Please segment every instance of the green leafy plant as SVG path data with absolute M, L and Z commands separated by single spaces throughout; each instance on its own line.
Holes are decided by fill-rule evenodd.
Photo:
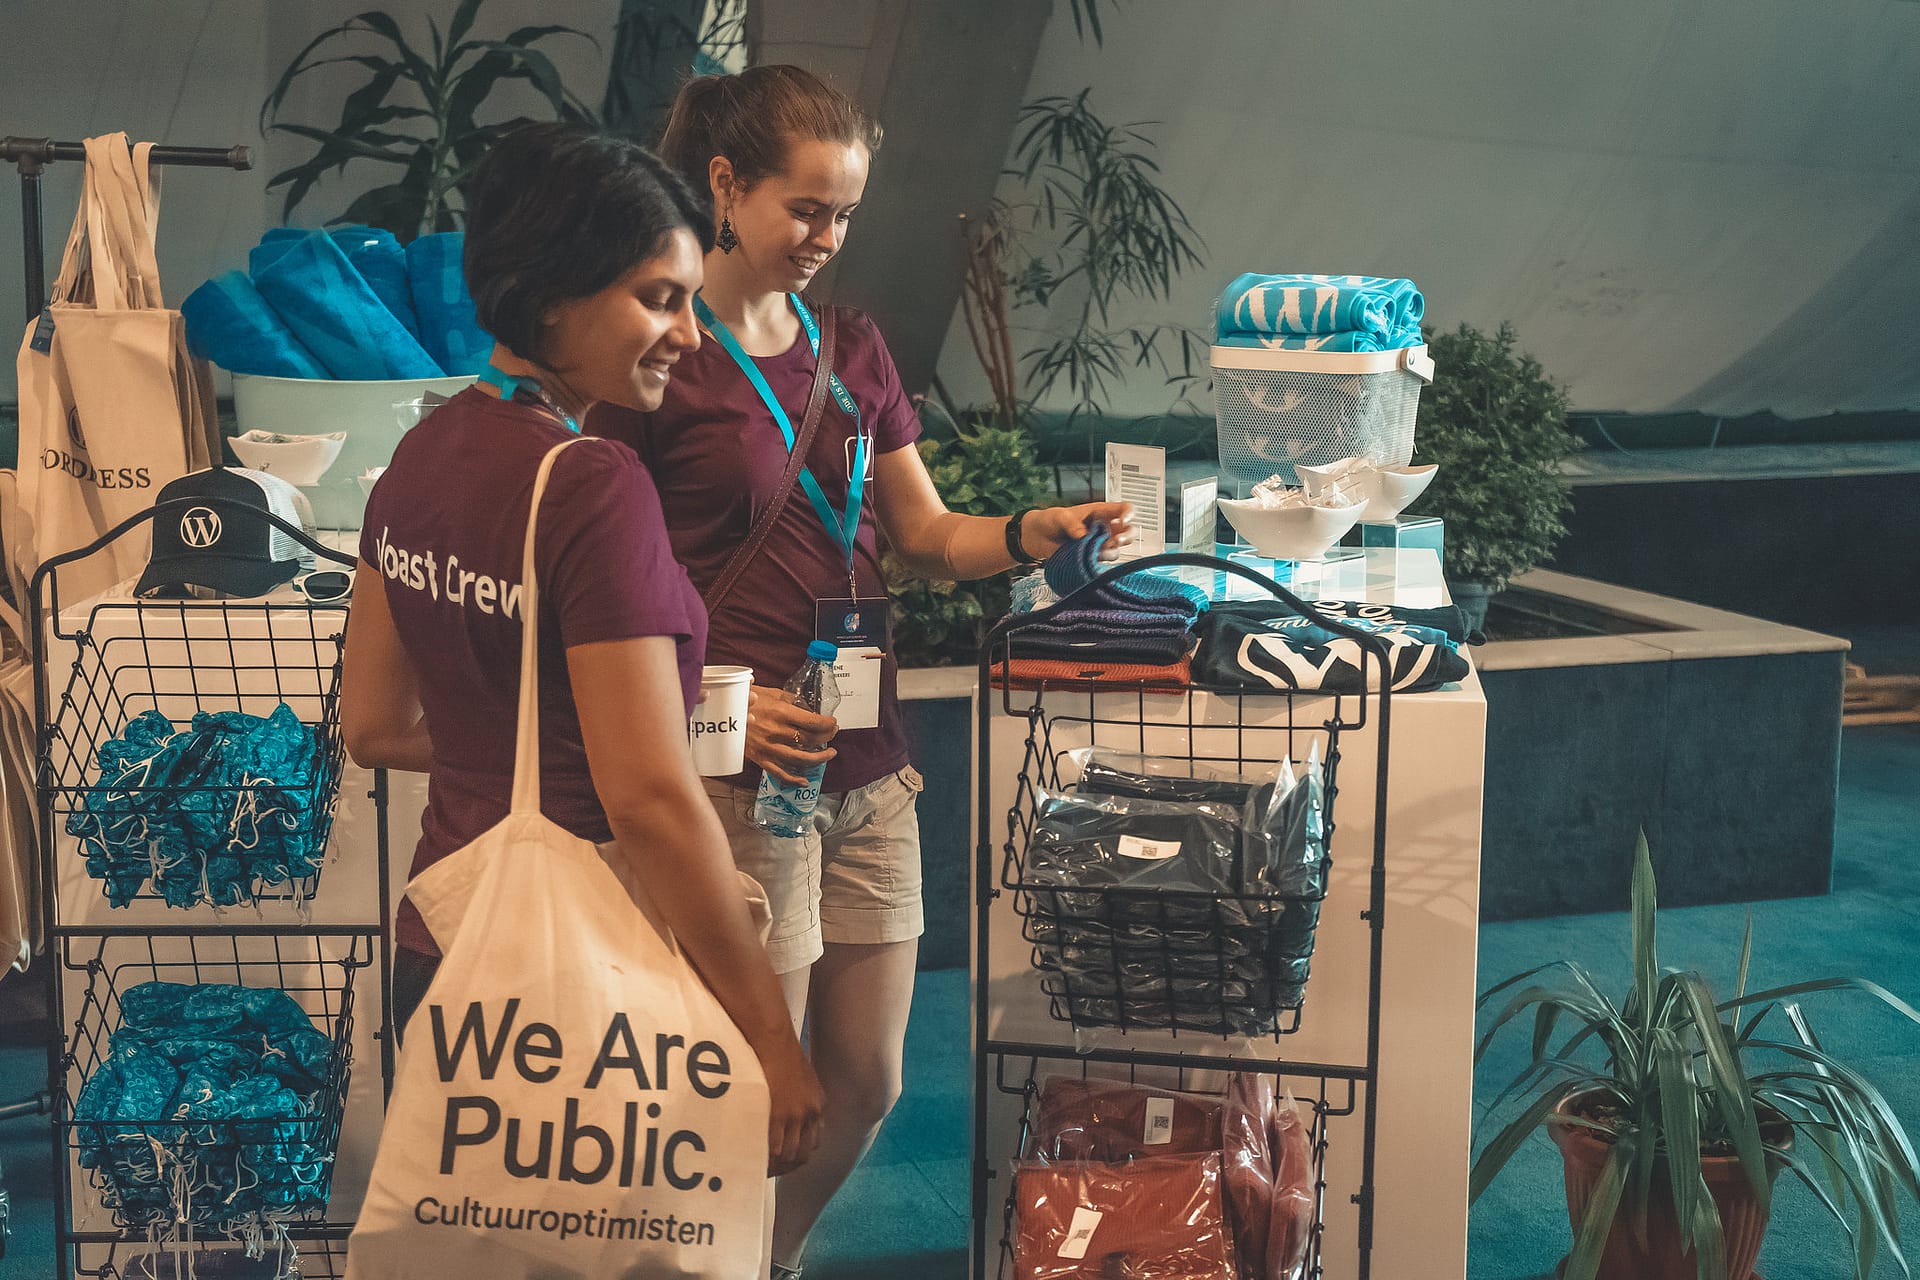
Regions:
M 1747 993 L 1753 931 L 1748 923 L 1732 999 L 1716 1000 L 1703 974 L 1660 968 L 1656 951 L 1657 893 L 1645 836 L 1637 843 L 1632 885 L 1632 986 L 1620 1004 L 1603 994 L 1584 967 L 1560 960 L 1518 974 L 1483 993 L 1480 1008 L 1511 992 L 1477 1045 L 1477 1062 L 1503 1027 L 1531 1014 L 1531 1060 L 1489 1109 L 1493 1113 L 1523 1097 L 1526 1105 L 1486 1143 L 1471 1172 L 1470 1195 L 1476 1199 L 1524 1142 L 1547 1118 L 1594 1132 L 1607 1146 L 1606 1162 L 1562 1273 L 1563 1280 L 1592 1280 L 1609 1237 L 1622 1224 L 1645 1244 L 1652 1197 L 1668 1195 L 1684 1244 L 1696 1259 L 1700 1280 L 1726 1280 L 1724 1230 L 1702 1174 L 1702 1154 L 1734 1156 L 1763 1207 L 1770 1202 L 1773 1172 L 1788 1168 L 1845 1227 L 1852 1240 L 1858 1280 L 1866 1280 L 1882 1247 L 1908 1273 L 1898 1238 L 1897 1193 L 1920 1198 L 1915 1151 L 1880 1090 L 1821 1045 L 1796 997 L 1849 988 L 1875 997 L 1917 1024 L 1920 1012 L 1871 981 L 1825 977 Z
M 950 510 L 973 515 L 1006 515 L 1023 508 L 1046 504 L 1052 486 L 1048 470 L 1035 460 L 1030 440 L 1024 432 L 982 418 L 969 424 L 947 423 L 947 438 L 923 438 L 918 445 L 935 487 Z M 941 666 L 974 661 L 988 625 L 1009 611 L 1011 585 L 1006 574 L 964 584 L 916 577 L 889 553 L 886 564 L 893 604 L 894 643 L 901 664 L 908 666 Z
M 470 32 L 484 0 L 461 0 L 444 33 L 430 17 L 431 49 L 423 52 L 408 44 L 392 15 L 366 10 L 314 38 L 288 66 L 260 109 L 261 128 L 305 138 L 317 145 L 312 157 L 270 178 L 268 189 L 287 188 L 281 216 L 288 219 L 322 177 L 360 159 L 398 168 L 398 178 L 364 193 L 331 222 L 362 223 L 385 228 L 405 242 L 427 232 L 457 230 L 462 224 L 461 190 L 494 138 L 526 117 L 482 125 L 476 120 L 481 108 L 501 82 L 523 81 L 539 92 L 558 119 L 593 122 L 592 111 L 566 88 L 553 62 L 536 46 L 556 35 L 593 38 L 574 28 L 556 25 L 523 26 L 499 40 L 474 39 Z M 368 72 L 368 79 L 345 98 L 338 123 L 331 128 L 277 121 L 277 114 L 295 81 L 320 67 L 354 64 Z
M 1571 502 L 1558 466 L 1576 445 L 1566 422 L 1568 399 L 1531 356 L 1516 352 L 1514 329 L 1504 323 L 1491 337 L 1463 323 L 1456 331 L 1429 335 L 1429 352 L 1436 366 L 1434 383 L 1422 393 L 1416 429 L 1414 462 L 1440 467 L 1418 510 L 1446 521 L 1445 569 L 1452 581 L 1488 583 L 1497 591 L 1511 577 L 1544 561 L 1565 531 L 1564 516 Z
M 602 118 L 607 129 L 652 145 L 659 138 L 680 85 L 689 76 L 736 72 L 745 64 L 747 0 L 623 0 L 615 30 Z
M 1016 198 L 994 200 L 983 217 L 966 223 L 969 267 L 962 293 L 962 311 L 971 343 L 992 391 L 992 413 L 1003 427 L 1021 424 L 1035 403 L 1060 390 L 1070 399 L 1069 422 L 1103 417 L 1115 383 L 1142 369 L 1154 371 L 1180 396 L 1204 374 L 1206 336 L 1188 326 L 1165 324 L 1112 325 L 1112 313 L 1124 302 L 1166 300 L 1178 275 L 1201 262 L 1202 241 L 1179 204 L 1162 186 L 1146 124 L 1108 125 L 1089 105 L 1090 89 L 1076 95 L 1042 97 L 1023 106 L 1008 174 L 1021 184 Z

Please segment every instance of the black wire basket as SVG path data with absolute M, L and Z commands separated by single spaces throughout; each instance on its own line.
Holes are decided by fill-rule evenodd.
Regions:
M 1323 1280 L 1323 1247 L 1329 1119 L 1352 1115 L 1356 1108 L 1356 1083 L 1312 1075 L 1300 1079 L 1311 1091 L 1293 1098 L 1297 1107 L 1311 1114 L 1308 1131 L 1312 1206 L 1305 1232 L 1305 1257 L 1297 1272 L 1301 1280 Z M 1023 1068 L 1010 1068 L 1010 1060 L 1000 1061 L 994 1084 L 1001 1093 L 1022 1098 L 1016 1153 L 1027 1153 L 1035 1130 L 1042 1076 L 1069 1074 L 1091 1077 L 1089 1060 L 1027 1058 Z M 1154 1089 L 1190 1094 L 1218 1092 L 1219 1070 L 1129 1065 L 1122 1067 L 1110 1062 L 1100 1068 L 1100 1078 L 1146 1085 Z M 1002 1210 L 1002 1234 L 996 1274 L 999 1280 L 1016 1280 L 1020 1193 L 1018 1179 L 1011 1178 Z M 1256 1269 L 1245 1259 L 1237 1259 L 1239 1275 L 1254 1274 Z M 1225 1216 L 1236 1237 L 1240 1234 L 1231 1203 Z M 1124 1261 L 1115 1261 L 1114 1275 L 1131 1275 Z
M 346 1240 L 338 1236 L 304 1235 L 295 1229 L 285 1239 L 262 1242 L 258 1257 L 248 1257 L 248 1250 L 228 1242 L 199 1242 L 171 1245 L 115 1243 L 104 1246 L 83 1247 L 74 1275 L 92 1280 L 341 1280 L 346 1274 Z
M 102 598 L 76 618 L 61 615 L 61 571 L 178 503 L 174 501 L 127 521 L 90 547 L 50 560 L 33 578 L 34 613 L 47 621 L 36 687 L 42 735 L 37 779 L 46 841 L 67 841 L 112 906 L 159 900 L 178 907 L 309 900 L 317 893 L 345 754 L 338 718 L 346 606 L 298 599 L 223 600 Z M 299 536 L 316 556 L 341 557 Z
M 1029 727 L 1001 862 L 1001 887 L 1009 891 L 1053 1018 L 1080 1029 L 1159 1030 L 1223 1036 L 1276 1036 L 1298 1031 L 1321 907 L 1327 891 L 1341 723 L 1295 724 L 1289 700 L 1285 722 L 1269 727 L 1247 726 L 1244 709 L 1236 709 L 1231 730 L 1192 723 L 1168 742 L 1164 722 L 1149 724 L 1145 693 L 1037 697 L 1026 713 Z M 1054 834 L 1048 825 L 1069 785 L 1068 752 L 1091 745 L 1150 754 L 1200 767 L 1214 765 L 1253 775 L 1283 756 L 1300 763 L 1319 753 L 1318 807 L 1300 855 L 1281 878 L 1238 868 L 1233 891 L 1070 885 L 1058 868 L 1042 869 L 1041 856 Z
M 316 927 L 298 934 L 181 931 L 153 934 L 111 934 L 68 940 L 65 967 L 85 978 L 55 1102 L 56 1123 L 66 1132 L 65 1146 L 119 1229 L 167 1238 L 252 1231 L 324 1219 L 350 1076 L 355 974 L 371 962 L 376 934 L 372 930 Z M 177 1090 L 148 1109 L 122 1101 L 112 1119 L 78 1119 L 88 1085 L 103 1073 L 125 1073 L 132 1051 L 114 1037 L 128 1025 L 124 1002 L 129 992 L 147 983 L 169 983 L 205 991 L 207 983 L 286 993 L 325 1044 L 302 1065 L 299 1086 L 277 1087 L 261 1073 L 237 1068 L 239 1031 L 173 1044 L 143 1025 L 135 1038 L 181 1067 Z M 262 1098 L 243 1118 L 224 1118 L 215 1096 Z M 279 1046 L 266 1042 L 260 1056 L 287 1056 Z M 249 1194 L 264 1185 L 273 1193 Z

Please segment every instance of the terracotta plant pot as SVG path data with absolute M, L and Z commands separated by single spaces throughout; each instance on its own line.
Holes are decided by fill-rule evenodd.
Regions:
M 1656 1164 L 1649 1196 L 1646 1247 L 1643 1251 L 1628 1221 L 1625 1201 L 1606 1242 L 1597 1275 L 1598 1280 L 1697 1280 L 1697 1267 L 1676 1221 L 1664 1161 Z M 1737 1158 L 1729 1156 L 1702 1156 L 1702 1173 L 1723 1225 L 1729 1280 L 1750 1280 L 1769 1219 L 1769 1207 L 1758 1200 Z M 1576 1237 L 1607 1159 L 1610 1145 L 1592 1130 L 1562 1119 L 1594 1094 L 1581 1094 L 1562 1102 L 1547 1121 L 1549 1134 L 1563 1155 L 1569 1216 Z M 1767 1127 L 1763 1135 L 1774 1146 L 1790 1140 L 1790 1129 Z M 1779 1168 L 1771 1159 L 1767 1174 L 1770 1185 Z

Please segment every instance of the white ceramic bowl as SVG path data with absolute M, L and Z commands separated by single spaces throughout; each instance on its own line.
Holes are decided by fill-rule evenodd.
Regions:
M 1296 466 L 1296 470 L 1309 497 L 1317 498 L 1327 493 L 1337 491 L 1352 501 L 1365 500 L 1369 495 L 1366 488 L 1372 467 L 1359 457 L 1349 457 L 1318 466 Z
M 378 466 L 360 474 L 356 478 L 363 498 L 369 497 L 374 486 L 386 469 L 386 466 Z
M 339 456 L 346 439 L 345 432 L 322 435 L 289 435 L 277 440 L 250 439 L 247 432 L 230 438 L 236 456 L 245 467 L 275 475 L 297 486 L 316 486 Z
M 1230 523 L 1261 557 L 1287 561 L 1320 560 L 1366 513 L 1369 505 L 1362 501 L 1339 507 L 1302 506 L 1282 508 L 1265 507 L 1251 500 L 1220 499 L 1218 506 Z
M 1373 522 L 1384 523 L 1395 519 L 1425 492 L 1437 473 L 1437 464 L 1382 466 L 1372 473 L 1367 488 L 1369 503 L 1367 519 Z

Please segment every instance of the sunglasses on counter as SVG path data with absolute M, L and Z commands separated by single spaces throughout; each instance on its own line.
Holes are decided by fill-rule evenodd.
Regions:
M 329 603 L 344 600 L 350 597 L 353 584 L 353 571 L 346 569 L 331 569 L 311 572 L 295 578 L 290 585 L 310 603 Z

